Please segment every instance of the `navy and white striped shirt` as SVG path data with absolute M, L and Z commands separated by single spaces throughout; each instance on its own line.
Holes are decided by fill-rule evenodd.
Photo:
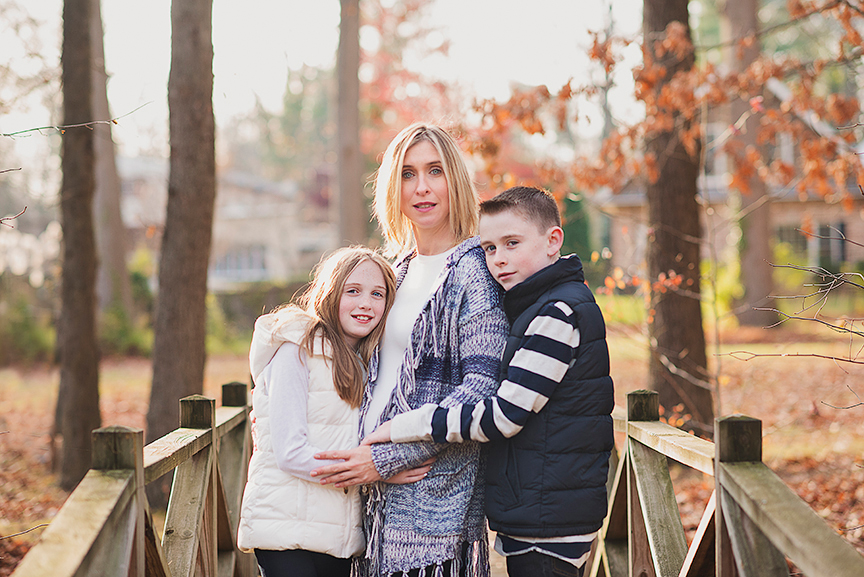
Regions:
M 575 358 L 581 339 L 574 312 L 566 303 L 559 301 L 546 304 L 528 326 L 520 344 L 508 366 L 506 375 L 495 396 L 473 404 L 459 404 L 447 407 L 430 404 L 396 416 L 391 422 L 391 438 L 393 442 L 433 441 L 442 442 L 461 442 L 469 439 L 482 442 L 512 437 L 521 431 L 532 413 L 539 413 L 547 403 Z M 596 533 L 554 538 L 511 537 L 499 534 L 495 549 L 504 556 L 536 551 L 566 560 L 577 566 L 584 564 Z

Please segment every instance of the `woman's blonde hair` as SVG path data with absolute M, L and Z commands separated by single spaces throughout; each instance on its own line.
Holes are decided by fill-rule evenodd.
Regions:
M 340 398 L 353 407 L 360 407 L 365 385 L 365 373 L 374 350 L 383 335 L 386 317 L 394 301 L 396 287 L 395 276 L 389 263 L 377 252 L 365 247 L 355 246 L 339 249 L 322 259 L 314 270 L 312 282 L 299 298 L 299 306 L 312 320 L 300 345 L 309 357 L 313 354 L 315 339 L 319 337 L 329 342 L 332 350 L 332 371 L 334 386 Z M 374 262 L 382 272 L 386 289 L 384 313 L 378 325 L 366 336 L 359 340 L 356 352 L 348 345 L 339 317 L 339 307 L 346 280 L 359 265 L 367 261 Z
M 449 217 L 450 226 L 456 240 L 460 242 L 474 235 L 477 227 L 477 194 L 458 144 L 447 131 L 434 124 L 414 123 L 402 130 L 388 145 L 376 175 L 374 197 L 375 215 L 383 232 L 385 243 L 385 255 L 394 256 L 412 247 L 413 234 L 410 221 L 402 214 L 401 203 L 402 172 L 406 151 L 420 141 L 429 141 L 440 156 L 448 187 L 450 212 Z

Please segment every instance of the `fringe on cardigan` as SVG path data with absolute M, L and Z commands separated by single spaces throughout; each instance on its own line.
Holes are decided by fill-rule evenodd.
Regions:
M 364 555 L 353 559 L 351 569 L 351 577 L 387 577 L 394 572 L 384 573 L 384 559 L 385 553 L 383 545 L 384 515 L 386 497 L 379 482 L 368 486 L 366 497 L 366 509 L 364 517 L 364 532 L 366 533 L 367 547 Z M 473 542 L 461 544 L 462 553 L 457 555 L 452 559 L 443 560 L 427 566 L 434 567 L 433 577 L 459 577 L 463 566 L 465 567 L 465 577 L 490 577 L 489 545 L 487 537 Z M 426 567 L 406 567 L 401 569 L 405 576 L 411 569 L 425 569 Z M 445 576 L 445 567 L 449 561 L 448 571 Z

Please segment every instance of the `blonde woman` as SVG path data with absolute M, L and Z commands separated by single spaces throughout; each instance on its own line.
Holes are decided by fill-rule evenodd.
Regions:
M 501 307 L 501 289 L 488 272 L 476 234 L 478 198 L 457 142 L 442 127 L 417 123 L 402 130 L 388 146 L 377 175 L 375 189 L 375 212 L 390 254 L 398 254 L 396 299 L 380 347 L 380 361 L 361 408 L 361 434 L 365 435 L 396 415 L 431 402 L 443 405 L 474 403 L 496 391 L 499 362 L 509 327 Z M 368 544 L 362 570 L 370 576 L 489 575 L 488 546 L 483 508 L 483 469 L 479 445 L 474 442 L 451 445 L 424 443 L 366 445 L 350 451 L 326 451 L 317 457 L 345 461 L 317 468 L 312 474 L 337 487 L 373 483 L 366 493 L 366 525 Z M 424 462 L 431 457 L 438 457 L 426 478 L 411 485 L 386 485 L 377 481 Z

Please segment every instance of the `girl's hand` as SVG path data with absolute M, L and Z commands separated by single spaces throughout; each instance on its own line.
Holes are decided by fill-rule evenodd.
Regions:
M 343 488 L 355 485 L 371 483 L 382 479 L 375 467 L 371 457 L 371 448 L 367 445 L 362 445 L 350 450 L 332 451 L 325 451 L 314 455 L 315 459 L 328 460 L 342 460 L 342 462 L 324 466 L 310 472 L 312 477 L 322 477 L 320 481 L 321 485 L 334 484 L 338 488 Z
M 377 443 L 383 443 L 392 441 L 390 432 L 391 426 L 391 421 L 386 421 L 361 441 L 361 445 L 369 445 Z
M 432 457 L 417 467 L 403 471 L 385 480 L 386 483 L 395 484 L 408 484 L 413 483 L 425 478 L 431 468 L 432 464 L 436 461 L 436 457 Z

